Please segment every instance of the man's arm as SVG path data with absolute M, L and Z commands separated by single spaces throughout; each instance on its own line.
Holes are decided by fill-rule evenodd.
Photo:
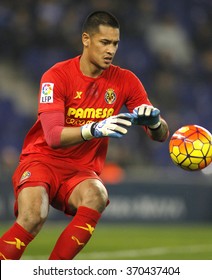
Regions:
M 160 110 L 150 105 L 146 104 L 142 104 L 134 109 L 132 114 L 133 118 L 132 123 L 137 125 L 141 125 L 145 126 L 147 133 L 152 139 L 156 141 L 163 142 L 168 138 L 169 134 L 169 130 L 168 126 L 166 122 L 160 115 Z
M 161 118 L 160 117 L 160 121 L 161 123 L 159 127 L 155 129 L 153 129 L 149 127 L 147 127 L 147 133 L 153 140 L 157 141 L 162 142 L 166 141 L 169 136 L 169 129 L 167 124 L 165 120 Z
M 44 133 L 45 139 L 48 145 L 53 149 L 67 147 L 78 144 L 91 139 L 96 138 L 107 137 L 120 138 L 128 132 L 127 128 L 131 126 L 131 121 L 132 119 L 130 114 L 121 114 L 114 116 L 108 118 L 99 122 L 92 122 L 83 126 L 79 127 L 64 127 L 64 113 L 59 111 L 55 111 L 53 112 L 49 112 L 41 113 L 40 116 L 41 123 Z
M 81 136 L 80 127 L 68 128 L 70 127 L 64 127 L 64 113 L 59 111 L 55 111 L 51 112 L 45 112 L 40 114 L 41 125 L 42 125 L 43 130 L 45 139 L 48 145 L 53 149 L 65 147 L 69 145 L 72 145 L 77 144 L 83 142 L 83 140 Z

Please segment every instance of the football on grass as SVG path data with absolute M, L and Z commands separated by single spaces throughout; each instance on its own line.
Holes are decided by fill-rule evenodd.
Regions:
M 186 125 L 177 130 L 172 136 L 169 143 L 169 153 L 172 160 L 175 164 L 183 169 L 190 171 L 195 171 L 200 170 L 204 168 L 210 164 L 212 160 L 212 136 L 210 132 L 206 129 L 200 126 L 196 125 Z

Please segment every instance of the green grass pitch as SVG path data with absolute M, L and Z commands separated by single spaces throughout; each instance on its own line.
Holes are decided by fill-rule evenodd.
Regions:
M 115 225 L 100 223 L 95 230 L 91 239 L 86 246 L 76 258 L 77 259 L 90 260 L 94 259 L 105 260 L 122 260 L 126 259 L 130 260 L 212 260 L 212 225 L 137 225 L 121 224 Z M 56 240 L 65 225 L 61 223 L 52 223 L 48 222 L 41 231 L 34 241 L 28 246 L 22 259 L 38 259 L 43 260 L 47 259 Z M 0 235 L 6 230 L 7 226 L 2 224 L 0 227 Z

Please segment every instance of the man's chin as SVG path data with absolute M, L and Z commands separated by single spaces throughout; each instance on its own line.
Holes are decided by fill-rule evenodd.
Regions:
M 110 68 L 108 67 L 112 64 L 110 63 L 103 63 L 105 64 L 101 65 L 102 70 L 106 70 L 108 68 Z

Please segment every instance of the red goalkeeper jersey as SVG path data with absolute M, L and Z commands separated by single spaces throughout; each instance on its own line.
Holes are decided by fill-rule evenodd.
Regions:
M 65 121 L 64 126 L 69 127 L 81 126 L 92 121 L 100 121 L 110 116 L 118 114 L 124 104 L 131 113 L 135 107 L 144 104 L 151 104 L 147 96 L 145 89 L 140 81 L 131 71 L 112 65 L 107 69 L 97 78 L 85 77 L 80 70 L 79 63 L 80 56 L 56 64 L 44 73 L 41 80 L 39 94 L 38 119 L 26 136 L 22 150 L 21 159 L 30 154 L 45 154 L 53 158 L 59 158 L 83 168 L 91 169 L 99 174 L 103 167 L 106 156 L 109 138 L 97 138 L 66 148 L 53 149 L 46 143 L 39 115 L 43 112 L 60 111 L 64 113 Z

